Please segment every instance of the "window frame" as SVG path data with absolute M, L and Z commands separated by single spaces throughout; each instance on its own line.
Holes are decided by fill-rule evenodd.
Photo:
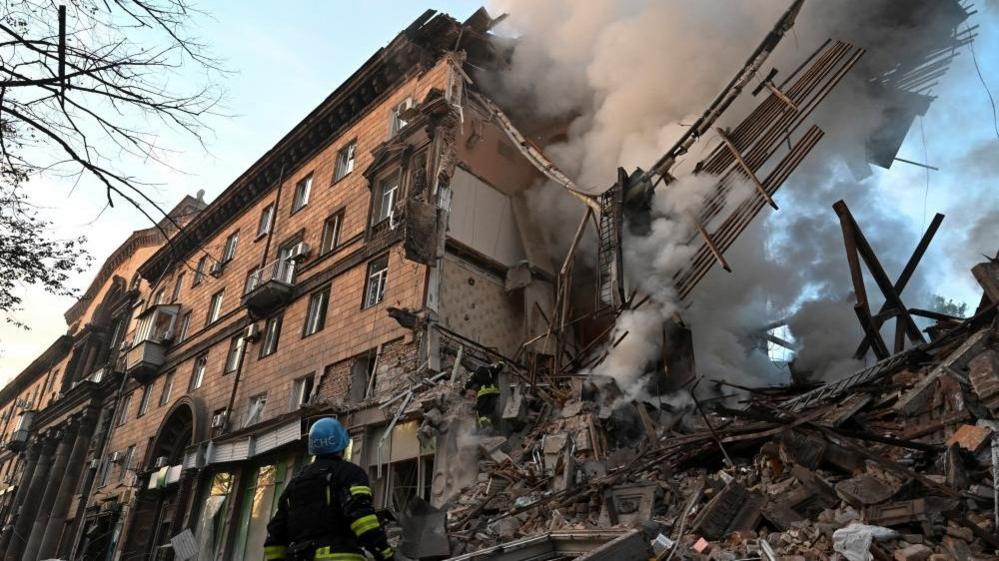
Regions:
M 320 238 L 319 251 L 320 256 L 332 253 L 339 248 L 344 216 L 344 210 L 342 209 L 333 213 L 326 218 L 323 223 L 323 227 Z M 331 242 L 328 248 L 326 246 L 327 238 L 327 234 L 330 227 L 331 223 L 335 223 L 335 227 Z
M 228 263 L 234 259 L 237 250 L 239 235 L 239 231 L 238 229 L 228 235 L 223 248 L 222 258 L 220 262 L 222 264 Z
M 247 343 L 242 332 L 230 338 L 230 344 L 226 356 L 226 361 L 224 367 L 223 376 L 236 372 L 241 366 L 243 358 L 243 349 Z
M 124 396 L 122 404 L 120 405 L 118 417 L 115 426 L 120 427 L 125 425 L 128 420 L 128 411 L 130 408 L 134 390 L 125 396 Z
M 302 331 L 302 338 L 308 337 L 324 330 L 328 316 L 328 311 L 331 295 L 331 284 L 327 284 L 311 293 L 307 304 L 306 315 Z M 318 310 L 318 304 L 314 304 L 322 300 L 322 310 Z M 310 324 L 316 324 L 310 331 Z M 315 318 L 319 318 L 318 322 Z
M 190 379 L 189 378 L 188 393 L 192 392 L 200 388 L 203 384 L 207 369 L 208 357 L 207 353 L 203 353 L 195 357 Z
M 349 176 L 353 172 L 356 162 L 356 153 L 357 139 L 355 138 L 346 143 L 337 151 L 334 163 L 333 184 L 334 184 Z M 345 172 L 343 168 L 346 168 Z
M 257 360 L 271 356 L 277 352 L 280 342 L 280 337 L 283 324 L 283 313 L 268 318 L 265 323 L 261 340 L 261 346 Z M 272 325 L 276 325 L 273 335 L 273 344 L 269 345 Z
M 123 482 L 128 472 L 131 468 L 135 449 L 135 445 L 133 444 L 128 446 L 123 456 L 119 470 L 119 476 L 118 481 Z
M 176 370 L 173 370 L 164 375 L 164 385 L 159 399 L 158 406 L 161 407 L 169 403 L 170 401 Z
M 174 287 L 171 296 L 170 303 L 176 303 L 180 296 L 181 290 L 183 286 L 183 282 L 185 275 L 184 271 L 180 271 L 177 275 Z
M 245 420 L 244 421 L 244 428 L 260 422 L 263 416 L 268 400 L 268 392 L 264 391 L 248 398 L 248 406 Z M 263 403 L 255 421 L 251 422 L 252 417 L 250 416 L 254 403 L 257 399 L 262 399 Z
M 257 231 L 256 235 L 257 239 L 267 235 L 271 232 L 273 225 L 273 221 L 275 213 L 275 204 L 271 202 L 264 207 L 258 220 Z
M 316 373 L 312 372 L 308 374 L 297 378 L 292 381 L 292 388 L 291 395 L 290 410 L 294 411 L 309 403 L 315 391 Z M 308 394 L 303 397 L 305 387 L 308 387 Z
M 197 262 L 193 279 L 191 284 L 192 288 L 198 286 L 204 280 L 206 264 L 207 264 L 208 256 L 204 254 Z
M 142 394 L 140 398 L 139 407 L 137 413 L 136 418 L 140 418 L 148 412 L 150 399 L 151 397 L 153 386 L 153 382 L 144 384 Z
M 389 138 L 393 138 L 409 124 L 409 121 L 404 121 L 400 116 L 400 114 L 415 106 L 415 99 L 410 95 L 408 95 L 394 106 L 391 111 L 390 128 L 390 133 Z
M 192 310 L 189 310 L 181 315 L 180 327 L 179 325 L 178 333 L 177 344 L 187 340 L 189 334 L 190 326 L 190 322 L 192 314 Z
M 372 217 L 370 226 L 374 227 L 379 225 L 386 221 L 390 221 L 394 217 L 393 212 L 402 184 L 402 175 L 401 170 L 396 170 L 377 178 L 372 201 L 373 208 Z M 386 192 L 385 185 L 390 183 L 394 184 L 393 188 L 388 191 L 391 195 L 389 204 L 385 205 Z
M 206 326 L 210 326 L 219 320 L 222 315 L 222 308 L 224 300 L 225 288 L 224 288 L 212 294 L 209 304 L 206 320 Z M 216 297 L 218 303 L 216 307 Z
M 308 205 L 310 201 L 312 185 L 314 176 L 314 172 L 311 172 L 295 183 L 290 215 L 293 215 L 300 211 Z M 300 196 L 300 189 L 304 184 L 305 188 L 301 191 L 305 194 Z
M 364 292 L 362 302 L 362 309 L 367 309 L 372 308 L 380 304 L 384 301 L 387 290 L 387 281 L 389 265 L 389 254 L 386 253 L 382 255 L 374 258 L 368 262 L 365 279 Z M 369 298 L 369 294 L 371 290 L 372 279 L 376 274 L 374 267 L 384 259 L 384 267 L 378 269 L 377 273 L 379 277 L 380 289 L 377 301 L 371 302 Z

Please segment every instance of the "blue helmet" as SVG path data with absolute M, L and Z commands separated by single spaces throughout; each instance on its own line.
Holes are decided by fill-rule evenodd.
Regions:
M 346 449 L 350 439 L 347 431 L 337 419 L 330 417 L 326 417 L 320 419 L 313 424 L 309 431 L 308 449 L 309 455 L 339 454 Z

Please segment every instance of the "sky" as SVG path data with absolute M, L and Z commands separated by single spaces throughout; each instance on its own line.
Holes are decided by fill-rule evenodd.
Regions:
M 204 188 L 208 202 L 214 198 L 380 47 L 384 45 L 428 7 L 465 19 L 479 6 L 479 2 L 378 0 L 363 2 L 300 1 L 280 2 L 214 0 L 200 3 L 213 17 L 199 19 L 195 32 L 231 72 L 222 78 L 226 96 L 220 115 L 208 119 L 207 151 L 191 138 L 166 130 L 156 144 L 170 147 L 169 168 L 149 163 L 132 163 L 130 170 L 159 185 L 149 194 L 168 209 L 186 195 Z M 886 172 L 878 172 L 876 188 L 883 189 L 888 200 L 919 229 L 937 210 L 948 215 L 934 251 L 946 259 L 947 222 L 970 221 L 984 208 L 996 209 L 999 199 L 990 184 L 999 173 L 999 143 L 993 130 L 992 109 L 970 57 L 964 52 L 951 69 L 939 100 L 909 134 L 899 156 L 938 165 L 942 171 L 931 172 L 928 184 L 923 169 L 898 164 Z M 135 230 L 149 227 L 148 222 L 125 202 L 103 212 L 104 192 L 87 179 L 77 186 L 60 178 L 42 177 L 28 184 L 33 201 L 62 237 L 88 236 L 87 248 L 95 259 L 90 271 L 73 279 L 73 285 L 83 292 L 105 258 Z M 32 287 L 24 287 L 25 310 L 16 317 L 30 326 L 28 331 L 0 322 L 0 385 L 16 375 L 67 329 L 62 314 L 74 301 L 70 298 L 52 296 Z M 983 5 L 974 22 L 982 26 L 975 46 L 979 67 L 993 94 L 999 96 L 999 27 L 996 8 Z M 975 305 L 980 294 L 968 276 L 944 270 L 939 293 Z M 959 243 L 953 234 L 949 241 Z

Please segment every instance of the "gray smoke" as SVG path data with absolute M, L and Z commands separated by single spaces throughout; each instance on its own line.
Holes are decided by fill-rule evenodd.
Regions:
M 630 285 L 653 297 L 650 305 L 622 315 L 611 340 L 629 332 L 598 369 L 627 385 L 639 380 L 660 351 L 662 321 L 678 312 L 693 329 L 699 375 L 760 385 L 785 382 L 788 374 L 770 363 L 759 337 L 760 327 L 777 318 L 790 317 L 789 326 L 798 346 L 797 367 L 819 378 L 837 378 L 860 365 L 850 357 L 861 335 L 852 308 L 852 293 L 839 224 L 830 205 L 844 198 L 891 276 L 898 274 L 921 233 L 877 187 L 885 172 L 858 179 L 845 162 L 864 162 L 864 141 L 879 121 L 882 110 L 865 77 L 880 74 L 937 25 L 951 25 L 950 13 L 939 15 L 933 2 L 914 0 L 903 10 L 891 0 L 846 0 L 839 2 L 807 2 L 794 30 L 770 62 L 784 77 L 828 37 L 845 38 L 869 50 L 862 64 L 812 118 L 827 132 L 821 143 L 778 194 L 779 214 L 765 210 L 726 255 L 735 272 L 730 275 L 716 266 L 686 304 L 677 301 L 670 278 L 697 246 L 685 215 L 702 201 L 711 179 L 681 174 L 677 184 L 656 191 L 652 232 L 647 238 L 627 237 L 623 248 Z M 648 167 L 674 142 L 732 76 L 790 1 L 760 0 L 754 2 L 618 0 L 530 2 L 526 0 L 494 0 L 492 9 L 509 13 L 507 32 L 518 36 L 509 70 L 498 75 L 480 75 L 478 80 L 503 106 L 520 109 L 520 118 L 535 116 L 571 118 L 566 140 L 546 147 L 547 154 L 583 187 L 599 193 L 614 183 L 616 168 Z M 556 255 L 563 255 L 583 207 L 551 185 L 537 187 L 531 196 L 548 217 L 542 223 L 555 223 L 549 234 Z M 933 292 L 927 279 L 940 270 L 924 264 L 905 292 L 905 300 L 914 306 Z M 733 125 L 757 100 L 744 94 L 721 125 Z M 701 141 L 679 167 L 688 170 L 714 141 Z M 967 230 L 969 239 L 988 238 L 996 222 L 984 222 Z M 562 212 L 562 220 L 551 221 L 552 213 Z M 868 287 L 873 301 L 878 289 Z M 982 165 L 994 165 L 985 155 Z M 591 239 L 581 247 L 592 249 Z

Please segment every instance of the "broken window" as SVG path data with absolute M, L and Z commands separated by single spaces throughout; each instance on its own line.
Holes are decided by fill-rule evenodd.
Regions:
M 274 213 L 274 206 L 272 202 L 263 208 L 258 224 L 257 235 L 259 237 L 267 234 L 270 232 L 272 225 Z
M 263 358 L 272 354 L 277 350 L 278 346 L 283 317 L 283 315 L 279 315 L 270 318 L 266 321 L 259 358 Z
M 408 123 L 402 116 L 406 111 L 414 106 L 414 102 L 412 97 L 407 97 L 393 108 L 392 112 L 390 130 L 390 137 L 395 136 L 401 129 L 405 127 Z
M 221 314 L 224 293 L 224 289 L 212 295 L 207 316 L 206 325 L 209 325 L 218 320 Z
M 149 308 L 163 303 L 165 289 L 161 286 L 155 293 L 152 299 Z
M 152 390 L 152 383 L 143 386 L 142 393 L 137 414 L 137 417 L 140 417 L 146 413 L 148 409 L 149 401 L 151 396 Z
M 177 276 L 174 287 L 172 293 L 170 302 L 175 303 L 179 298 L 182 286 L 183 286 L 184 273 L 180 272 Z
M 322 255 L 330 252 L 337 247 L 339 241 L 343 212 L 341 211 L 327 218 L 324 223 L 321 240 L 319 253 Z
M 325 326 L 326 319 L 331 287 L 328 285 L 323 288 L 313 293 L 310 297 L 307 310 L 307 314 L 303 331 L 303 338 L 322 330 Z
M 244 285 L 243 294 L 247 294 L 259 284 L 259 279 L 258 279 L 260 268 L 259 266 L 253 266 L 247 273 L 244 281 Z
M 393 217 L 393 210 L 396 200 L 399 188 L 400 180 L 400 174 L 396 172 L 379 180 L 374 195 L 374 201 L 375 209 L 372 215 L 372 225 L 376 225 Z
M 226 240 L 221 262 L 226 264 L 234 258 L 238 241 L 238 230 L 228 236 Z
M 353 140 L 339 150 L 337 154 L 334 172 L 334 182 L 339 181 L 353 170 L 355 157 L 356 144 L 356 140 Z
M 124 481 L 131 467 L 135 446 L 131 444 L 126 450 L 121 461 L 121 465 L 119 473 L 119 481 Z
M 267 392 L 250 397 L 249 402 L 246 419 L 243 426 L 248 427 L 260 421 L 263 417 L 263 413 L 267 400 Z
M 311 398 L 314 386 L 314 373 L 300 378 L 293 381 L 291 396 L 291 409 L 294 410 L 308 404 Z
M 194 361 L 194 364 L 188 390 L 189 392 L 198 389 L 202 384 L 207 366 L 207 354 L 199 355 Z
M 198 261 L 195 270 L 194 276 L 192 282 L 192 287 L 198 286 L 204 278 L 205 271 L 207 264 L 207 256 L 202 256 Z
M 171 371 L 164 376 L 164 386 L 160 398 L 159 402 L 159 406 L 162 406 L 168 403 L 170 399 L 175 371 Z
M 368 266 L 367 278 L 363 308 L 371 307 L 381 303 L 384 297 L 387 279 L 388 259 L 388 255 L 386 254 L 371 261 Z
M 128 418 L 128 411 L 132 398 L 132 392 L 123 397 L 119 411 L 118 419 L 116 425 L 121 426 L 125 424 Z
M 349 393 L 349 398 L 351 402 L 358 402 L 364 400 L 372 393 L 374 386 L 374 376 L 377 354 L 375 349 L 372 349 L 354 359 L 351 365 L 351 381 Z
M 294 214 L 308 204 L 311 190 L 312 179 L 312 175 L 311 173 L 296 184 L 295 188 L 291 213 Z
M 199 550 L 206 559 L 220 559 L 223 539 L 227 533 L 229 525 L 228 507 L 233 488 L 234 474 L 230 472 L 217 472 L 206 482 L 200 495 L 205 498 L 198 508 L 195 519 L 196 520 L 195 533 Z
M 182 317 L 180 327 L 178 332 L 178 336 L 177 341 L 179 343 L 187 339 L 190 323 L 191 315 L 191 311 L 187 311 Z
M 241 507 L 232 546 L 232 559 L 251 559 L 261 551 L 267 534 L 267 525 L 277 506 L 277 501 L 296 468 L 297 462 L 295 458 L 290 458 L 274 464 L 261 465 L 249 473 L 249 477 L 243 479 Z
M 241 362 L 245 340 L 242 334 L 240 334 L 231 338 L 225 367 L 224 374 L 228 374 L 236 371 L 239 367 Z

